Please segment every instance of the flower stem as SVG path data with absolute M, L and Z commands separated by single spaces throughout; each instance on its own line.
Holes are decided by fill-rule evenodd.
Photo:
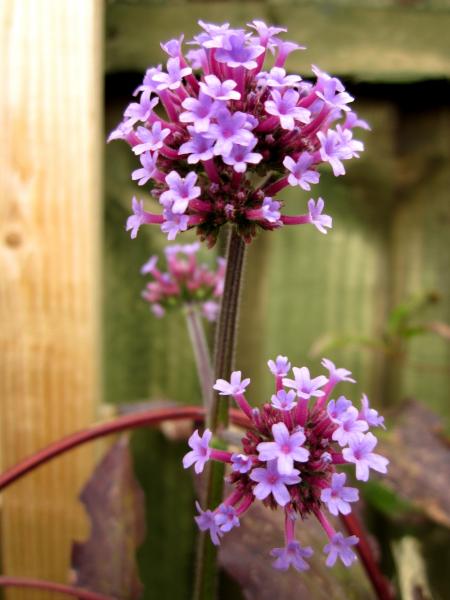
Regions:
M 70 434 L 52 443 L 12 466 L 0 475 L 0 491 L 5 489 L 19 479 L 40 466 L 61 455 L 79 446 L 108 435 L 158 424 L 165 421 L 187 420 L 204 421 L 204 408 L 197 406 L 185 406 L 162 409 L 151 409 L 118 417 L 108 422 L 97 424 L 85 429 Z M 233 424 L 246 429 L 251 425 L 248 419 L 240 410 L 231 409 L 230 413 Z
M 225 276 L 224 289 L 216 334 L 214 353 L 214 379 L 229 379 L 232 370 L 235 351 L 239 302 L 246 244 L 233 227 L 230 233 L 226 260 L 227 264 Z M 226 427 L 228 423 L 228 401 L 214 392 L 212 396 L 211 406 L 207 416 L 207 426 L 214 432 L 221 426 Z
M 347 515 L 339 515 L 349 534 L 358 536 L 359 541 L 356 547 L 366 573 L 379 600 L 395 600 L 395 596 L 389 583 L 380 570 L 364 531 L 356 515 L 354 513 Z
M 204 330 L 197 307 L 192 305 L 187 305 L 185 312 L 186 320 L 191 342 L 194 352 L 199 381 L 202 392 L 203 404 L 206 410 L 208 409 L 210 402 L 213 383 L 213 377 L 210 354 Z
M 214 379 L 228 379 L 232 371 L 236 342 L 237 324 L 240 293 L 246 245 L 234 227 L 229 234 L 225 280 L 220 312 L 215 341 L 214 358 Z M 204 533 L 200 533 L 197 551 L 197 560 L 194 596 L 194 600 L 212 600 L 216 597 L 217 577 L 217 549 L 209 541 Z M 215 462 L 209 464 L 205 474 L 205 490 L 203 502 L 206 507 L 215 507 L 222 501 L 223 491 L 224 465 L 220 463 Z M 229 401 L 212 392 L 210 405 L 207 416 L 207 425 L 214 434 L 219 428 L 228 426 L 229 410 Z
M 26 588 L 38 590 L 38 589 L 61 594 L 77 598 L 80 600 L 114 600 L 113 597 L 89 591 L 82 588 L 60 584 L 55 582 L 28 578 L 24 577 L 16 577 L 0 576 L 0 587 L 11 587 Z

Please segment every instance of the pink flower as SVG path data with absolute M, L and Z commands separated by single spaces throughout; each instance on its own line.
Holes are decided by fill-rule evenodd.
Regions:
M 286 356 L 279 355 L 275 361 L 269 361 L 269 367 L 274 377 L 276 393 L 271 395 L 271 402 L 264 403 L 257 409 L 252 409 L 243 395 L 250 380 L 243 379 L 240 371 L 233 372 L 230 381 L 218 380 L 214 387 L 223 395 L 231 395 L 250 423 L 242 439 L 242 450 L 234 452 L 212 449 L 209 458 L 232 465 L 227 478 L 231 492 L 214 512 L 204 511 L 201 526 L 210 531 L 213 543 L 218 544 L 223 533 L 235 526 L 253 502 L 259 500 L 270 509 L 282 508 L 284 512 L 284 546 L 272 550 L 271 555 L 275 557 L 274 568 L 285 571 L 290 567 L 302 572 L 308 568 L 307 558 L 313 553 L 310 548 L 302 548 L 295 535 L 295 525 L 313 514 L 329 539 L 324 549 L 328 566 L 333 566 L 338 558 L 348 567 L 356 560 L 352 547 L 359 541 L 355 536 L 345 537 L 334 529 L 324 513 L 326 508 L 333 515 L 348 514 L 359 497 L 358 489 L 346 485 L 346 474 L 338 471 L 341 466 L 355 464 L 357 479 L 367 481 L 370 469 L 386 473 L 387 460 L 373 452 L 377 440 L 371 433 L 363 434 L 368 427 L 367 421 L 361 419 L 357 410 L 347 398 L 340 396 L 337 401 L 326 402 L 326 397 L 320 388 L 350 380 L 350 372 L 345 369 L 338 369 L 329 361 L 324 362 L 330 373 L 330 382 L 325 376 L 312 377 L 307 367 L 293 367 L 295 379 L 284 378 L 291 366 Z M 196 453 L 206 452 L 197 440 Z M 350 445 L 342 450 L 341 446 L 344 442 Z
M 202 472 L 206 463 L 209 459 L 211 452 L 209 445 L 212 436 L 212 432 L 208 429 L 206 429 L 201 437 L 199 435 L 197 429 L 190 437 L 188 442 L 192 450 L 185 455 L 183 459 L 183 466 L 185 469 L 195 464 L 194 471 L 198 474 Z
M 352 99 L 339 80 L 313 67 L 316 82 L 304 81 L 298 74 L 287 74 L 284 63 L 290 53 L 303 47 L 279 37 L 287 30 L 255 20 L 246 29 L 200 22 L 201 32 L 186 43 L 190 50 L 186 54 L 183 35 L 160 45 L 168 57 L 166 65 L 148 68 L 142 83 L 134 93 L 139 97 L 125 109 L 124 118 L 108 138 L 124 140 L 141 159 L 141 167 L 133 170 L 131 178 L 143 186 L 150 183 L 153 195 L 163 206 L 161 220 L 152 219 L 172 241 L 180 233 L 192 228 L 210 246 L 214 245 L 221 227 L 230 222 L 247 243 L 260 230 L 275 230 L 285 225 L 313 224 L 323 234 L 332 225 L 331 216 L 322 214 L 323 202 L 310 200 L 307 214 L 283 215 L 283 197 L 277 197 L 288 184 L 307 190 L 319 181 L 321 165 L 329 162 L 336 176 L 346 173 L 342 161 L 358 157 L 364 145 L 353 137 L 353 128 L 369 126 L 347 108 Z M 191 165 L 195 165 L 197 195 L 175 193 L 167 177 L 174 172 L 182 179 L 192 172 Z
M 273 442 L 263 442 L 257 445 L 257 449 L 259 453 L 259 460 L 266 461 L 276 460 L 278 470 L 281 475 L 291 475 L 294 471 L 294 461 L 301 462 L 306 462 L 309 457 L 309 451 L 303 447 L 306 438 L 302 429 L 291 434 L 284 423 L 280 422 L 272 425 Z

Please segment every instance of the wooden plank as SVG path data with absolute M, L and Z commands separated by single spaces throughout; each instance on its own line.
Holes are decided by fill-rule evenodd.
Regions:
M 45 0 L 11 0 L 0 4 L 0 71 L 3 84 L 0 100 L 0 259 L 0 354 L 0 391 L 2 468 L 8 466 L 49 442 L 93 421 L 99 394 L 99 274 L 101 183 L 101 85 L 102 0 L 85 0 L 81 2 Z M 70 541 L 86 534 L 86 519 L 76 497 L 92 466 L 92 449 L 77 451 L 27 477 L 4 494 L 1 519 L 3 573 L 67 581 L 69 576 Z M 21 600 L 31 599 L 31 592 L 9 591 L 6 597 Z M 36 593 L 33 598 L 50 598 L 48 593 Z
M 268 2 L 175 2 L 160 4 L 113 4 L 108 7 L 106 34 L 106 68 L 108 72 L 131 70 L 140 71 L 165 59 L 158 43 L 184 33 L 189 40 L 198 30 L 197 19 L 215 22 L 229 21 L 235 25 L 241 25 L 255 18 L 262 18 L 270 22 L 285 24 L 289 27 L 289 38 L 305 44 L 309 51 L 293 53 L 289 63 L 290 69 L 309 75 L 311 61 L 336 75 L 351 77 L 361 81 L 409 81 L 430 78 L 450 77 L 450 39 L 447 34 L 450 28 L 450 3 L 438 2 L 420 10 L 404 5 L 380 2 L 361 5 L 354 2 L 291 2 L 284 0 Z
M 418 321 L 433 321 L 450 323 L 450 265 L 449 242 L 450 207 L 450 174 L 448 168 L 450 157 L 450 111 L 442 105 L 433 105 L 439 102 L 437 98 L 421 103 L 419 110 L 416 102 L 411 103 L 406 97 L 400 111 L 399 127 L 400 131 L 398 173 L 400 182 L 397 206 L 391 218 L 391 267 L 393 274 L 392 305 L 432 293 L 436 294 L 437 302 L 421 315 Z M 412 339 L 408 344 L 408 352 L 404 364 L 393 365 L 400 370 L 399 386 L 403 397 L 413 397 L 424 403 L 446 420 L 447 427 L 450 427 L 450 414 L 448 400 L 450 396 L 450 343 L 431 332 Z

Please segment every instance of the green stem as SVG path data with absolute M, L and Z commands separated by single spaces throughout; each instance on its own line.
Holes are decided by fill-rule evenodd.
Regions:
M 191 342 L 193 348 L 199 380 L 202 392 L 203 404 L 206 410 L 209 408 L 213 383 L 213 375 L 210 354 L 202 322 L 197 307 L 193 305 L 187 305 L 185 311 L 186 320 Z
M 229 235 L 227 255 L 227 264 L 225 276 L 224 289 L 216 334 L 214 350 L 214 380 L 221 378 L 228 380 L 233 369 L 233 363 L 235 352 L 239 302 L 246 246 L 234 227 Z M 211 406 L 207 418 L 207 426 L 214 432 L 221 426 L 225 428 L 228 424 L 228 401 L 214 392 L 212 396 Z
M 214 379 L 229 379 L 233 366 L 236 342 L 239 301 L 246 245 L 234 227 L 230 233 L 228 243 L 226 273 L 219 320 L 216 332 L 214 356 Z M 203 532 L 199 536 L 194 596 L 194 600 L 212 600 L 216 597 L 217 585 L 217 550 Z M 224 464 L 216 462 L 209 462 L 205 473 L 203 506 L 214 508 L 222 501 L 223 493 Z M 229 401 L 223 397 L 219 397 L 217 393 L 212 393 L 210 406 L 207 417 L 207 426 L 214 434 L 219 428 L 228 426 Z

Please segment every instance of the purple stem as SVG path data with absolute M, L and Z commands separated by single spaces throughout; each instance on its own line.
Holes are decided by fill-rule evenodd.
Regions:
M 57 593 L 77 598 L 80 600 L 115 600 L 112 596 L 97 593 L 81 588 L 66 585 L 50 581 L 35 579 L 24 577 L 16 577 L 0 576 L 0 587 L 6 587 L 25 588 L 39 590 L 43 590 L 50 592 Z

